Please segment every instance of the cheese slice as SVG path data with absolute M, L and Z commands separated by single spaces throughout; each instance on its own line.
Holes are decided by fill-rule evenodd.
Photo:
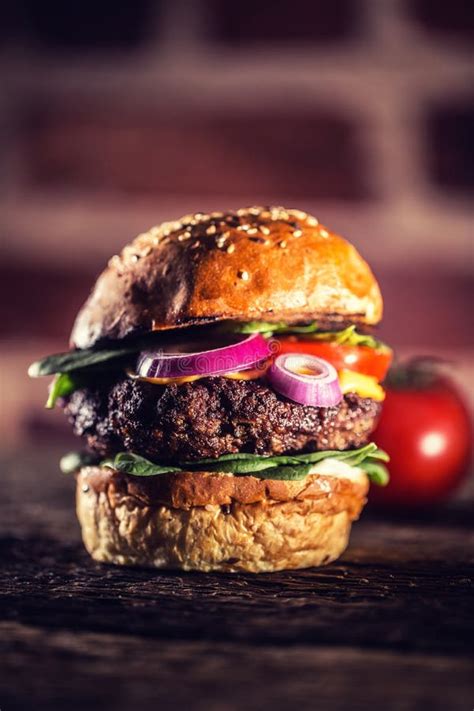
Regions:
M 342 370 L 338 372 L 339 383 L 343 394 L 350 393 L 355 393 L 365 398 L 370 398 L 377 401 L 383 401 L 385 397 L 385 393 L 383 389 L 374 377 L 366 375 L 349 370 Z M 230 372 L 222 375 L 221 377 L 237 380 L 253 380 L 261 377 L 265 374 L 266 369 L 258 368 L 235 372 Z M 192 382 L 199 379 L 204 376 L 194 375 L 190 376 L 184 376 L 177 378 L 140 378 L 155 384 L 164 385 L 175 384 L 180 385 L 187 382 Z
M 343 394 L 350 393 L 355 393 L 365 398 L 370 398 L 377 401 L 383 401 L 385 398 L 385 391 L 377 381 L 376 378 L 349 370 L 342 370 L 338 372 L 339 383 Z
M 194 376 L 170 377 L 141 377 L 137 379 L 145 381 L 155 384 L 162 385 L 166 386 L 172 384 L 180 385 L 188 382 L 192 382 L 202 378 L 198 375 L 192 375 Z
M 268 362 L 265 366 L 252 369 L 247 369 L 242 371 L 238 371 L 225 373 L 220 376 L 228 379 L 239 380 L 253 380 L 262 377 L 265 373 L 269 366 L 270 362 Z M 189 375 L 191 376 L 173 377 L 141 377 L 140 379 L 156 384 L 165 385 L 175 384 L 180 385 L 187 382 L 193 382 L 206 376 L 199 375 Z

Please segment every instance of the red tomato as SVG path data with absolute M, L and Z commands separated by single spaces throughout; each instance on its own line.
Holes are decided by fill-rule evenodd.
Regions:
M 390 349 L 375 349 L 364 346 L 353 346 L 321 341 L 306 339 L 291 336 L 284 338 L 278 338 L 281 348 L 280 353 L 284 354 L 293 352 L 310 354 L 327 360 L 338 370 L 348 369 L 374 377 L 380 382 L 384 379 L 392 359 L 392 353 Z
M 438 376 L 429 385 L 414 387 L 403 386 L 395 389 L 388 386 L 381 417 L 372 439 L 391 456 L 388 466 L 391 481 L 385 488 L 371 487 L 371 500 L 387 504 L 415 506 L 438 502 L 454 489 L 466 473 L 471 453 L 471 428 L 469 415 L 461 397 L 452 383 Z

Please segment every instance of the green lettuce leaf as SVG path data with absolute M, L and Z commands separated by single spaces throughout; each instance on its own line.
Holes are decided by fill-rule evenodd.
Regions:
M 306 334 L 310 334 L 319 330 L 318 324 L 315 322 L 305 325 L 297 326 L 291 326 L 283 322 L 273 322 L 251 321 L 252 322 L 240 323 L 231 323 L 230 329 L 234 332 L 245 334 L 261 333 L 263 335 L 269 336 L 277 334 L 288 334 L 293 333 Z
M 371 335 L 358 333 L 354 324 L 342 330 L 336 331 L 320 331 L 317 321 L 306 325 L 289 325 L 282 322 L 273 323 L 267 322 L 252 321 L 247 323 L 237 324 L 233 324 L 232 328 L 236 331 L 245 334 L 260 333 L 268 338 L 274 335 L 304 335 L 307 339 L 332 342 L 343 345 L 354 346 L 363 346 L 375 349 L 389 349 L 386 345 Z
M 307 333 L 312 340 L 320 340 L 332 342 L 342 345 L 355 346 L 362 346 L 379 350 L 382 349 L 388 349 L 388 347 L 380 341 L 376 339 L 371 335 L 358 333 L 354 324 L 345 329 L 334 332 L 320 332 L 316 331 Z
M 249 334 L 260 333 L 264 335 L 272 335 L 275 333 L 283 331 L 288 327 L 284 322 L 279 322 L 275 323 L 258 321 L 250 321 L 252 322 L 240 323 L 232 323 L 230 328 L 234 332 L 245 334 Z

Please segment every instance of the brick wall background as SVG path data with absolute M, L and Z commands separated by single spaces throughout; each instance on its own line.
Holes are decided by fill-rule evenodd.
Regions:
M 351 239 L 372 264 L 383 286 L 387 313 L 380 333 L 400 350 L 454 355 L 460 373 L 466 373 L 473 343 L 472 330 L 474 91 L 472 53 L 474 4 L 465 0 L 286 0 L 240 0 L 234 3 L 215 0 L 139 0 L 124 2 L 6 0 L 3 4 L 0 32 L 1 115 L 0 120 L 0 313 L 2 388 L 7 406 L 0 422 L 15 439 L 41 428 L 44 384 L 26 381 L 23 368 L 31 356 L 65 347 L 72 319 L 105 260 L 130 238 L 152 224 L 195 210 L 224 209 L 258 202 L 299 206 Z

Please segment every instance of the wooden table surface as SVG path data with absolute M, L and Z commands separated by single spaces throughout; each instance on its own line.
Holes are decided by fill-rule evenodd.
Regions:
M 404 709 L 470 711 L 474 703 L 474 655 L 473 584 L 474 520 L 472 503 L 466 502 L 428 514 L 396 518 L 367 511 L 354 529 L 350 548 L 340 561 L 322 569 L 254 576 L 186 574 L 111 567 L 93 563 L 82 548 L 73 507 L 73 481 L 56 471 L 60 451 L 29 451 L 2 457 L 0 532 L 1 579 L 0 590 L 0 710 L 39 709 L 191 709 L 214 711 L 237 709 Z

